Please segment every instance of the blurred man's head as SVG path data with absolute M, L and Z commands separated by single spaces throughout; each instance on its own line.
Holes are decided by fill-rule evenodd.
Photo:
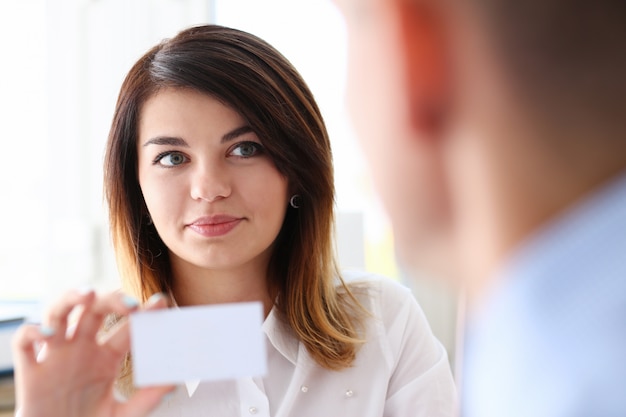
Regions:
M 597 185 L 626 167 L 626 3 L 622 0 L 336 0 L 346 17 L 350 41 L 349 76 L 349 103 L 378 188 L 391 217 L 401 260 L 410 268 L 435 275 L 489 275 L 520 241 Z

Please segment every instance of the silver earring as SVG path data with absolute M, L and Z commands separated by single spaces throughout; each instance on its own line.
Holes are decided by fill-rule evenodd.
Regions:
M 296 194 L 291 197 L 290 202 L 291 207 L 296 209 L 300 207 L 301 202 L 301 198 L 299 194 Z
M 153 221 L 151 216 L 148 212 L 146 216 L 147 217 L 146 222 L 147 225 L 149 226 L 153 224 Z

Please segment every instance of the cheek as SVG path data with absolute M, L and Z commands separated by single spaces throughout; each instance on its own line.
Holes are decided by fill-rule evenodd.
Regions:
M 385 149 L 381 148 L 376 155 L 376 162 L 372 167 L 375 183 L 384 205 L 390 217 L 396 235 L 401 234 L 414 235 L 414 225 L 423 214 L 419 212 L 424 209 L 424 203 L 428 200 L 420 186 L 420 180 L 415 169 L 402 152 L 396 152 L 392 149 Z
M 288 202 L 288 181 L 272 166 L 267 166 L 260 170 L 256 170 L 254 174 L 247 174 L 242 177 L 239 192 L 240 196 L 247 201 L 247 206 L 258 213 L 270 227 L 276 227 L 276 224 L 281 225 L 284 217 Z
M 394 32 L 386 29 L 384 22 L 377 25 L 371 25 L 364 28 L 352 28 L 349 38 L 349 51 L 347 87 L 347 102 L 352 120 L 361 145 L 372 169 L 375 181 L 379 189 L 388 187 L 391 181 L 395 181 L 396 176 L 393 168 L 396 162 L 397 153 L 401 153 L 407 137 L 407 121 L 411 120 L 406 115 L 409 108 L 404 105 L 406 99 L 402 93 L 403 89 L 400 73 L 400 53 L 392 46 L 398 43 L 393 40 Z
M 373 182 L 390 214 L 394 216 L 402 212 L 406 204 L 406 189 L 411 183 L 410 162 L 406 161 L 407 146 L 411 146 L 410 131 L 406 129 L 402 96 L 398 93 L 401 89 L 393 64 L 397 58 L 395 52 L 385 47 L 387 42 L 374 34 L 352 34 L 351 38 L 347 95 L 347 101 L 360 144 L 368 161 Z
M 157 178 L 143 178 L 140 174 L 139 184 L 147 208 L 155 224 L 160 224 L 165 220 L 174 218 L 173 214 L 177 210 L 177 206 L 181 204 L 181 200 L 186 197 L 184 187 L 174 184 L 165 184 Z
M 352 121 L 362 143 L 366 150 L 372 141 L 376 141 L 391 123 L 390 118 L 394 114 L 395 101 L 391 94 L 390 81 L 386 76 L 382 63 L 389 61 L 384 57 L 385 53 L 376 49 L 380 47 L 378 39 L 368 36 L 364 39 L 353 34 L 351 42 L 348 66 L 347 91 L 347 103 Z
M 434 150 L 426 148 L 422 149 L 412 149 L 407 153 L 415 157 L 400 157 L 395 167 L 388 168 L 396 173 L 389 181 L 396 181 L 382 192 L 392 222 L 398 255 L 405 267 L 410 267 L 423 272 L 439 274 L 446 269 L 450 259 L 450 243 L 452 223 L 446 189 L 445 178 L 441 173 L 441 168 L 438 156 Z
M 364 152 L 368 160 L 374 182 L 392 222 L 398 251 L 405 255 L 423 252 L 440 239 L 445 232 L 447 221 L 446 205 L 442 192 L 442 179 L 438 164 L 437 150 L 429 148 L 429 143 L 416 137 L 410 114 L 410 98 L 403 68 L 404 64 L 395 23 L 392 17 L 381 15 L 375 19 L 377 23 L 361 27 L 354 21 L 349 29 L 349 50 L 347 100 L 354 125 Z

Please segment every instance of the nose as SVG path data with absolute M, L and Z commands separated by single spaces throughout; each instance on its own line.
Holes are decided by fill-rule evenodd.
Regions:
M 228 197 L 232 192 L 230 176 L 226 167 L 213 163 L 206 163 L 204 164 L 197 164 L 192 174 L 190 192 L 192 199 L 200 201 L 211 202 Z

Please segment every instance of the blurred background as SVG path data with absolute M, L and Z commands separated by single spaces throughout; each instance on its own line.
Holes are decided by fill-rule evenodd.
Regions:
M 69 288 L 90 285 L 102 290 L 118 288 L 119 283 L 110 243 L 102 192 L 102 164 L 106 139 L 119 87 L 131 66 L 149 47 L 191 25 L 203 23 L 215 23 L 238 28 L 260 36 L 281 51 L 303 75 L 318 101 L 331 135 L 336 173 L 338 221 L 338 250 L 343 268 L 363 269 L 399 280 L 410 286 L 427 315 L 435 333 L 444 344 L 454 363 L 455 298 L 432 280 L 422 278 L 415 283 L 407 281 L 395 261 L 391 228 L 373 189 L 367 168 L 345 109 L 344 96 L 346 57 L 346 37 L 343 19 L 330 0 L 1 0 L 0 5 L 0 36 L 3 41 L 0 63 L 0 142 L 7 158 L 0 163 L 0 301 L 35 300 L 44 304 Z

